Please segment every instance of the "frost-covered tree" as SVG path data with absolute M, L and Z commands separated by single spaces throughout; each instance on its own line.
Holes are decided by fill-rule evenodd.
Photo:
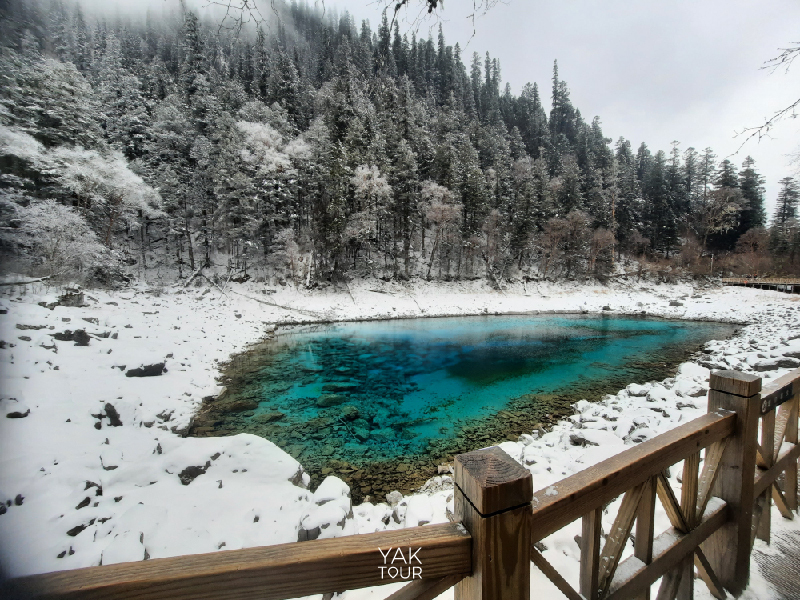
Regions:
M 20 232 L 27 238 L 23 243 L 29 246 L 31 257 L 37 266 L 47 275 L 56 279 L 85 273 L 93 267 L 98 267 L 112 263 L 112 257 L 82 216 L 79 211 L 50 199 L 31 203 L 26 207 L 18 207 L 17 216 L 21 223 Z
M 66 144 L 78 145 L 87 148 L 97 148 L 102 142 L 102 132 L 97 121 L 100 109 L 90 84 L 72 64 L 28 54 L 19 54 L 10 48 L 0 48 L 0 123 L 21 128 L 48 147 Z

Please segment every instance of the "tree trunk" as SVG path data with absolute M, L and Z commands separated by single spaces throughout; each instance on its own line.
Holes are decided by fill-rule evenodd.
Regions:
M 190 233 L 188 226 L 188 218 L 184 227 L 183 234 L 187 240 L 188 251 L 190 262 L 190 270 L 194 272 L 195 270 L 195 261 L 193 249 L 192 241 Z
M 435 253 L 437 248 L 440 232 L 440 228 L 437 228 L 430 256 L 429 264 L 427 272 L 427 277 L 429 280 Z
M 146 263 L 146 218 L 143 213 L 143 211 L 139 211 L 140 220 L 141 236 L 141 268 L 143 276 L 146 271 L 147 266 Z

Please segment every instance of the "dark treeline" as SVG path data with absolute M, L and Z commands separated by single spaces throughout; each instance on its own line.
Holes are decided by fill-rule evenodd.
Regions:
M 710 150 L 680 149 L 677 141 L 668 152 L 605 137 L 598 116 L 587 123 L 573 102 L 555 63 L 549 90 L 528 83 L 517 97 L 502 83 L 500 62 L 488 54 L 463 57 L 460 45 L 448 46 L 442 33 L 424 40 L 382 21 L 378 29 L 295 2 L 280 5 L 268 28 L 236 34 L 191 13 L 149 14 L 139 21 L 110 21 L 83 13 L 79 5 L 57 0 L 5 0 L 0 17 L 0 163 L 4 253 L 58 271 L 81 270 L 101 278 L 113 277 L 118 265 L 184 277 L 204 266 L 228 267 L 235 276 L 249 274 L 313 284 L 368 273 L 386 277 L 472 278 L 569 277 L 609 275 L 625 257 L 707 273 L 710 254 L 728 256 L 716 264 L 737 272 L 784 272 L 797 269 L 800 238 L 796 212 L 799 193 L 795 180 L 785 178 L 771 229 L 766 229 L 762 179 L 750 157 L 739 166 Z

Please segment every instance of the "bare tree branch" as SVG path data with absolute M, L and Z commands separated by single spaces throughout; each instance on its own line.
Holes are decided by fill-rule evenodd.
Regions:
M 774 71 L 780 67 L 784 66 L 787 73 L 792 63 L 800 54 L 800 42 L 793 42 L 793 47 L 785 48 L 778 48 L 782 51 L 778 56 L 767 60 L 761 69 Z
M 800 97 L 789 105 L 777 111 L 760 125 L 755 127 L 746 127 L 741 131 L 736 133 L 736 137 L 745 135 L 744 139 L 733 155 L 737 154 L 751 139 L 756 138 L 760 141 L 763 137 L 770 137 L 769 132 L 776 123 L 786 118 L 797 118 L 797 109 L 800 104 Z M 768 60 L 764 64 L 760 69 L 769 70 L 774 73 L 778 68 L 784 68 L 787 74 L 795 59 L 800 55 L 800 42 L 794 42 L 792 46 L 788 48 L 778 48 L 782 51 L 779 55 Z
M 267 23 L 266 17 L 259 6 L 259 0 L 205 0 L 205 7 L 214 6 L 224 9 L 225 13 L 220 22 L 218 33 L 224 29 L 233 30 L 238 34 L 247 24 L 252 24 L 258 27 Z M 444 9 L 444 0 L 365 0 L 365 3 L 381 7 L 384 13 L 391 11 L 390 31 L 394 26 L 402 9 L 408 10 L 414 7 L 418 8 L 418 13 L 409 22 L 412 29 L 417 29 L 431 15 L 437 23 L 443 18 L 440 11 Z M 472 21 L 474 37 L 476 31 L 475 24 L 476 18 L 484 15 L 493 7 L 499 3 L 505 3 L 505 0 L 472 0 L 473 13 L 466 17 Z M 280 0 L 263 0 L 263 2 L 269 2 L 269 6 L 274 14 L 280 19 L 278 7 Z M 315 0 L 315 5 L 321 5 L 325 11 L 325 0 Z M 186 10 L 185 0 L 179 0 L 184 10 Z

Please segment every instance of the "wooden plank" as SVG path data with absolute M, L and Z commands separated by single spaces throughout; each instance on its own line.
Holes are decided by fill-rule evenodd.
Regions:
M 711 388 L 708 394 L 708 411 L 727 409 L 737 412 L 736 432 L 729 440 L 720 463 L 719 472 L 711 494 L 728 503 L 731 519 L 704 543 L 703 550 L 711 566 L 725 587 L 734 594 L 741 594 L 749 579 L 750 561 L 750 533 L 755 495 L 754 491 L 755 465 L 760 399 L 758 394 L 748 398 L 722 392 Z
M 445 524 L 339 538 L 151 560 L 58 572 L 16 579 L 12 582 L 26 597 L 72 599 L 173 599 L 192 598 L 276 600 L 386 584 L 395 581 L 384 576 L 379 568 L 385 565 L 379 548 L 421 549 L 417 555 L 422 564 L 422 577 L 436 579 L 450 575 L 468 574 L 471 569 L 471 537 L 458 524 Z
M 689 555 L 683 559 L 682 563 L 676 570 L 681 573 L 678 589 L 678 593 L 676 595 L 676 600 L 693 600 L 694 596 L 694 581 L 695 577 L 693 556 Z
M 570 600 L 585 600 L 564 578 L 542 555 L 538 550 L 532 547 L 531 554 L 531 560 L 542 573 Z
M 634 549 L 634 556 L 646 565 L 652 561 L 654 533 L 656 488 L 657 482 L 656 478 L 650 478 L 644 485 L 643 495 L 640 501 L 637 513 Z M 650 600 L 650 590 L 648 587 L 636 600 Z
M 384 600 L 432 600 L 434 599 L 463 579 L 464 575 L 452 575 L 437 579 L 421 579 L 408 584 L 399 590 L 389 596 Z
M 607 537 L 600 556 L 599 565 L 598 585 L 601 597 L 607 592 L 630 534 L 645 487 L 650 482 L 644 482 L 626 493 L 623 499 L 611 529 Z
M 797 393 L 800 386 L 800 367 L 771 382 L 763 389 L 761 404 L 762 402 L 762 414 L 790 400 Z
M 780 489 L 777 485 L 773 485 L 772 488 L 773 498 L 775 501 L 777 507 L 781 513 L 783 517 L 789 520 L 793 520 L 794 514 L 789 507 L 787 502 L 783 494 Z
M 778 459 L 778 453 L 785 437 L 790 416 L 793 411 L 793 403 L 789 402 L 778 407 L 777 414 L 775 420 L 775 432 L 773 440 L 773 451 L 772 462 Z
M 601 538 L 602 518 L 602 508 L 598 508 L 582 517 L 582 526 L 580 564 L 580 574 L 579 591 L 586 600 L 596 600 L 598 596 L 599 574 L 599 558 Z
M 472 535 L 472 574 L 458 582 L 455 587 L 455 600 L 479 600 L 483 598 L 503 598 L 528 600 L 530 591 L 530 539 L 525 533 L 529 529 L 524 523 L 530 516 L 530 506 L 524 506 L 486 518 L 479 514 L 457 486 L 455 490 L 454 507 L 455 516 Z
M 722 585 L 710 565 L 701 548 L 695 548 L 694 559 L 694 563 L 698 570 L 699 575 L 706 585 L 712 595 L 720 600 L 724 600 L 727 596 Z
M 767 468 L 774 464 L 775 423 L 776 417 L 774 409 L 762 415 L 761 422 L 761 443 L 764 459 L 763 467 Z M 756 535 L 768 544 L 770 543 L 771 518 L 771 501 L 772 495 L 771 488 L 775 484 L 769 484 L 760 497 L 764 505 L 762 517 L 758 525 Z
M 724 370 L 720 371 L 714 371 L 710 374 L 709 383 L 709 389 L 729 394 L 746 397 L 751 397 L 760 392 L 762 387 L 761 377 L 730 370 Z
M 709 446 L 706 450 L 702 472 L 699 479 L 698 486 L 698 501 L 696 511 L 696 515 L 702 515 L 705 511 L 706 507 L 711 496 L 711 492 L 719 472 L 719 465 L 729 438 L 727 438 Z
M 636 558 L 631 556 L 619 565 L 608 595 L 604 600 L 625 600 L 636 597 L 666 573 L 681 563 L 686 556 L 691 554 L 707 538 L 724 525 L 728 517 L 726 503 L 715 500 L 699 522 L 697 527 L 685 535 L 673 528 L 659 535 L 654 542 L 654 556 L 651 564 L 637 568 L 630 568 L 642 563 Z
M 460 521 L 472 537 L 472 574 L 456 583 L 454 600 L 480 600 L 486 598 L 501 598 L 509 600 L 530 600 L 530 555 L 531 545 L 530 530 L 532 482 L 530 474 L 498 447 L 456 456 L 454 512 L 456 520 Z M 500 508 L 501 512 L 487 515 L 478 509 L 479 504 L 485 510 Z M 502 495 L 502 490 L 509 490 L 508 498 Z
M 728 412 L 720 413 L 710 413 L 640 444 L 535 493 L 532 502 L 534 513 L 532 539 L 537 542 L 585 514 L 609 502 L 627 490 L 640 484 L 686 456 L 726 437 L 733 433 L 737 418 Z
M 669 483 L 662 472 L 657 477 L 658 488 L 657 486 L 658 496 L 673 527 L 677 530 L 684 533 L 690 530 L 685 520 L 679 504 Z
M 798 465 L 796 461 L 787 465 L 785 472 L 785 489 L 787 504 L 790 509 L 794 511 L 798 510 Z M 800 390 L 795 396 L 791 403 L 792 408 L 785 432 L 785 441 L 798 446 L 798 417 L 800 414 Z M 777 446 L 776 452 L 780 452 L 780 446 Z
M 684 460 L 681 493 L 681 509 L 685 522 L 689 529 L 694 527 L 696 520 L 696 514 L 698 495 L 698 473 L 700 458 L 699 453 L 693 453 Z
M 692 529 L 697 524 L 696 512 L 698 497 L 698 474 L 700 458 L 700 453 L 693 453 L 684 460 L 681 490 L 681 511 L 688 528 Z M 688 555 L 683 561 L 679 568 L 681 575 L 677 596 L 677 600 L 692 600 L 694 595 L 694 563 L 692 555 Z
M 533 490 L 531 473 L 497 446 L 459 455 L 455 459 L 455 478 L 464 493 L 470 500 L 478 512 L 486 516 L 530 502 Z
M 752 552 L 752 548 L 763 519 L 766 505 L 763 494 L 756 499 L 754 507 L 750 532 L 750 549 Z
M 683 574 L 683 570 L 676 569 L 663 576 L 656 598 L 656 600 L 674 600 L 676 599 Z
M 759 495 L 764 492 L 768 485 L 773 484 L 783 471 L 788 471 L 789 467 L 797 464 L 798 457 L 800 457 L 800 444 L 791 444 L 785 443 L 783 449 L 780 453 L 778 459 L 770 469 L 765 471 L 758 471 L 755 476 L 754 487 L 755 494 Z

